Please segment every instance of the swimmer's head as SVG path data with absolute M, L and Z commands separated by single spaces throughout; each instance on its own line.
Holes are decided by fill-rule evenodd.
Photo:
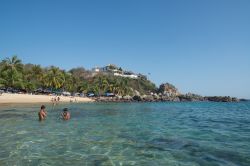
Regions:
M 41 107 L 41 109 L 45 109 L 46 108 L 43 104 Z

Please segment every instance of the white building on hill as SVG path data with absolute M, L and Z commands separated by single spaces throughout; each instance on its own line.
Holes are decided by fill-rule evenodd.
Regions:
M 138 77 L 138 75 L 134 74 L 128 74 L 130 75 L 126 74 L 114 73 L 114 76 L 118 76 L 130 78 L 135 79 L 139 78 Z
M 113 74 L 115 76 L 125 77 L 135 79 L 142 78 L 142 76 L 146 78 L 146 77 L 140 74 L 136 74 L 132 72 L 128 71 L 123 71 L 121 67 L 117 67 L 116 65 L 110 64 L 104 67 L 96 67 L 91 70 L 94 71 L 96 73 L 101 72 Z

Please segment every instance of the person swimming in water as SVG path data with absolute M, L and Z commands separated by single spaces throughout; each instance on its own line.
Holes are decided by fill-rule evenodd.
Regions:
M 47 116 L 47 112 L 45 110 L 46 107 L 43 105 L 42 104 L 40 111 L 38 112 L 38 116 L 40 121 L 44 120 Z
M 69 120 L 70 118 L 70 113 L 68 112 L 68 108 L 64 108 L 62 113 L 61 116 L 63 120 Z

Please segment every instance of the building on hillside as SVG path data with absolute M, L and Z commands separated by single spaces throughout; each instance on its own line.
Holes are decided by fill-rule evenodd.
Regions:
M 96 67 L 91 70 L 94 72 L 100 72 L 100 68 L 98 67 Z
M 138 77 L 138 75 L 134 74 L 126 74 L 114 73 L 114 76 L 127 77 L 128 78 L 137 79 Z
M 121 73 L 122 72 L 122 68 L 118 68 L 116 65 L 110 64 L 104 67 L 96 67 L 92 69 L 92 71 L 97 72 L 108 72 L 115 73 L 113 72 Z
M 104 67 L 96 67 L 91 70 L 95 72 L 94 73 L 102 72 L 105 73 L 113 74 L 114 76 L 118 76 L 123 77 L 135 79 L 141 78 L 142 79 L 147 80 L 147 77 L 144 75 L 140 74 L 136 74 L 130 71 L 122 71 L 124 70 L 120 67 L 117 67 L 117 66 L 113 64 L 110 64 Z

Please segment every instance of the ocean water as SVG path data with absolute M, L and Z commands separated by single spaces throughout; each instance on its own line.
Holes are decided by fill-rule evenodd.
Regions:
M 208 103 L 210 102 L 178 103 L 170 102 L 168 103 L 99 103 L 59 105 L 54 107 L 47 105 L 48 117 L 45 121 L 39 123 L 37 115 L 40 105 L 20 105 L 0 106 L 0 165 L 40 166 L 55 165 L 89 165 L 87 166 L 110 165 L 125 166 L 132 165 L 155 166 L 159 165 L 180 166 L 250 166 L 250 102 L 230 103 Z M 63 121 L 59 119 L 59 115 L 64 107 L 68 107 L 71 113 L 72 118 L 68 121 Z

